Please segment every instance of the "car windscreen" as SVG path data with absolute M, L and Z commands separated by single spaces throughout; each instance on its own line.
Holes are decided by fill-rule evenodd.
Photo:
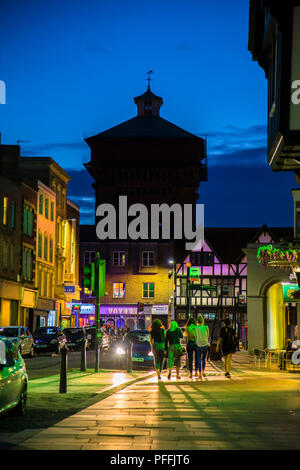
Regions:
M 150 342 L 150 334 L 147 332 L 137 332 L 133 331 L 135 332 L 131 332 L 127 335 L 126 340 L 131 342 L 135 344 L 139 344 L 148 343 Z
M 18 337 L 18 328 L 0 328 L 0 336 L 9 337 Z
M 46 328 L 38 328 L 34 333 L 35 336 L 41 336 L 45 335 L 46 336 L 53 335 L 57 335 L 58 334 L 58 330 L 56 328 L 46 327 L 48 328 L 44 327 Z
M 82 338 L 84 336 L 83 331 L 84 330 L 73 328 L 66 328 L 68 329 L 64 329 L 63 332 L 67 337 L 68 338 L 73 337 L 77 337 Z

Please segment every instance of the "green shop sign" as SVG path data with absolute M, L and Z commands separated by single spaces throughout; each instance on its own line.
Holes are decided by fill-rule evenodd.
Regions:
M 299 302 L 300 300 L 300 299 L 295 299 L 293 293 L 294 295 L 294 292 L 299 290 L 299 288 L 298 284 L 283 284 L 283 292 L 284 302 Z

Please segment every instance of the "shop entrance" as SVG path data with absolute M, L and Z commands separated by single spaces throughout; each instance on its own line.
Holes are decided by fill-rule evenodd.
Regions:
M 285 348 L 286 339 L 285 316 L 285 306 L 284 301 L 282 283 L 277 283 L 268 288 L 267 294 L 267 311 L 266 326 L 267 348 L 274 350 L 280 350 Z

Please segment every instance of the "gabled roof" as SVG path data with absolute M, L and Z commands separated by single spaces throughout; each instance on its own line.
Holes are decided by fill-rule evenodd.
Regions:
M 137 116 L 96 135 L 89 137 L 85 139 L 88 145 L 92 144 L 103 139 L 128 138 L 159 138 L 172 139 L 176 138 L 181 139 L 202 140 L 201 138 L 188 132 L 165 119 L 164 119 L 159 116 Z
M 282 240 L 291 240 L 293 237 L 293 227 L 272 227 L 270 228 L 264 225 L 260 228 L 254 227 L 244 227 L 222 228 L 204 228 L 204 236 L 205 240 L 210 246 L 217 256 L 223 263 L 227 264 L 239 262 L 244 256 L 243 248 L 246 248 L 249 243 L 256 243 L 259 236 L 263 233 L 268 233 L 272 237 L 273 241 L 278 242 Z

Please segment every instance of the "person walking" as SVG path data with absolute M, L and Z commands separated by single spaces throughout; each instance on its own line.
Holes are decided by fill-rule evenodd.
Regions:
M 172 321 L 169 328 L 166 333 L 165 346 L 168 353 L 168 365 L 169 369 L 168 378 L 170 381 L 172 369 L 174 364 L 176 368 L 176 375 L 177 379 L 180 379 L 180 375 L 179 373 L 180 369 L 181 355 L 181 351 L 182 347 L 180 341 L 183 337 L 183 334 L 176 321 Z
M 184 334 L 187 338 L 187 348 L 188 362 L 189 372 L 190 374 L 189 376 L 192 380 L 193 374 L 193 360 L 195 355 L 195 376 L 197 376 L 198 370 L 197 360 L 196 337 L 196 328 L 197 326 L 195 318 L 191 317 L 190 317 L 187 322 L 185 328 L 185 334 Z
M 164 327 L 160 319 L 154 319 L 149 329 L 150 333 L 150 342 L 154 359 L 154 363 L 158 378 L 158 380 L 161 380 L 161 373 L 163 366 L 164 361 L 165 345 L 165 339 L 166 333 Z
M 232 354 L 236 352 L 237 343 L 237 339 L 235 330 L 230 326 L 230 319 L 226 318 L 224 322 L 225 326 L 220 329 L 218 341 L 216 351 L 219 352 L 221 346 L 222 355 L 224 355 L 225 369 L 225 377 L 231 378 L 230 371 L 231 368 Z
M 208 326 L 204 324 L 204 319 L 201 314 L 198 318 L 198 325 L 196 328 L 196 338 L 197 360 L 199 372 L 199 380 L 206 376 L 205 372 L 206 362 L 206 358 L 209 347 L 209 330 Z

